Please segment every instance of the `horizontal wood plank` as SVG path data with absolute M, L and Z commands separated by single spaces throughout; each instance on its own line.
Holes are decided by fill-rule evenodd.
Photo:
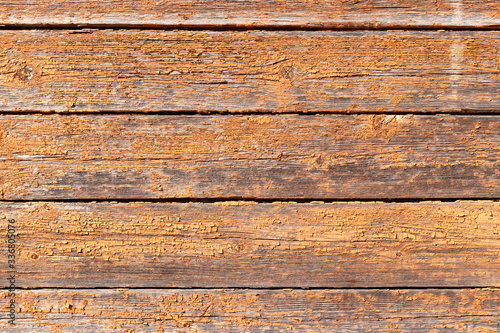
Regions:
M 41 202 L 0 204 L 1 234 L 6 234 L 6 221 L 15 218 L 18 232 L 17 287 L 51 287 L 74 288 L 109 287 L 212 287 L 267 288 L 271 287 L 372 288 L 500 286 L 500 203 L 483 202 L 363 203 L 304 204 L 278 203 L 225 202 L 216 204 L 198 203 L 66 203 Z M 1 248 L 0 255 L 6 258 L 6 246 Z M 1 279 L 0 285 L 5 288 L 9 280 Z
M 74 31 L 17 30 L 0 32 L 0 112 L 58 111 L 62 112 L 139 111 L 288 112 L 449 112 L 472 111 L 497 112 L 500 108 L 500 95 L 497 90 L 500 83 L 500 34 L 496 32 L 461 31 L 457 32 L 315 32 L 293 31 L 288 32 L 124 31 Z
M 488 27 L 500 25 L 499 4 L 494 0 L 400 0 L 396 1 L 382 0 L 363 1 L 327 0 L 310 1 L 306 0 L 268 1 L 264 0 L 242 1 L 221 0 L 216 2 L 204 0 L 187 1 L 183 0 L 156 1 L 142 0 L 89 0 L 85 1 L 51 0 L 18 0 L 10 2 L 0 1 L 0 24 L 17 25 L 93 25 L 128 26 L 132 25 L 149 27 L 153 26 L 204 27 L 216 26 L 221 27 L 297 27 L 320 28 L 353 28 L 430 27 L 434 28 L 445 27 Z
M 499 323 L 500 291 L 488 289 L 452 290 L 317 290 L 311 291 L 281 290 L 44 290 L 22 291 L 17 294 L 17 305 L 20 311 L 17 315 L 16 325 L 8 327 L 4 320 L 0 324 L 0 328 L 8 328 L 8 332 L 22 333 L 35 331 L 40 333 L 61 332 L 71 333 L 84 332 L 232 332 L 287 332 L 291 330 L 299 332 L 444 332 L 456 331 L 477 332 L 497 332 Z
M 500 119 L 494 116 L 331 115 L 221 116 L 104 115 L 99 117 L 60 115 L 5 115 L 0 118 L 0 195 L 3 200 L 128 199 L 186 198 L 289 199 L 495 198 L 500 197 L 499 149 L 500 145 Z

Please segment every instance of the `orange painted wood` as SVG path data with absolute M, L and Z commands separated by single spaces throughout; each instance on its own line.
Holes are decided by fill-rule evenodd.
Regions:
M 358 203 L 308 204 L 232 202 L 213 203 L 56 203 L 52 202 L 0 203 L 1 234 L 6 234 L 6 221 L 15 218 L 18 232 L 17 287 L 22 288 L 128 288 L 202 287 L 207 288 L 233 287 L 246 288 L 309 288 L 375 288 L 500 286 L 500 206 L 499 202 Z M 6 257 L 6 247 L 0 247 L 0 257 Z M 6 288 L 7 279 L 1 279 L 0 285 Z
M 192 290 L 28 290 L 19 292 L 19 306 L 22 310 L 15 328 L 7 327 L 4 322 L 0 322 L 0 329 L 6 328 L 8 332 L 31 332 L 49 333 L 54 331 L 67 333 L 98 332 L 261 332 L 266 330 L 274 332 L 288 332 L 292 330 L 303 332 L 448 332 L 496 332 L 498 328 L 500 300 L 499 290 L 490 289 L 362 290 L 218 290 L 196 289 Z
M 500 144 L 500 119 L 494 116 L 346 115 L 217 116 L 107 115 L 96 116 L 11 115 L 0 117 L 0 195 L 3 200 L 146 199 L 232 198 L 288 200 L 293 199 L 345 199 L 500 198 L 499 148 Z
M 39 111 L 78 112 L 127 111 L 154 112 L 300 112 L 325 113 L 334 112 L 470 112 L 479 111 L 496 113 L 500 108 L 500 97 L 498 93 L 500 60 L 500 34 L 496 32 L 455 31 L 451 32 L 379 32 L 367 31 L 345 32 L 315 32 L 293 31 L 288 32 L 128 31 L 51 31 L 41 30 L 19 31 L 0 32 L 0 112 L 34 112 Z
M 204 0 L 187 1 L 183 0 L 156 1 L 142 0 L 88 0 L 84 1 L 52 0 L 21 0 L 11 1 L 1 0 L 0 5 L 0 24 L 31 26 L 36 25 L 72 25 L 79 26 L 96 25 L 160 27 L 235 27 L 257 28 L 261 27 L 352 28 L 375 28 L 410 27 L 414 28 L 429 27 L 434 28 L 445 27 L 488 27 L 500 25 L 499 4 L 494 0 L 405 0 L 391 1 L 387 0 L 353 1 L 338 0 L 328 1 L 291 0 L 285 1 L 245 0 L 239 1 L 223 0 L 215 2 Z
M 0 0 L 0 234 L 7 235 L 7 220 L 16 219 L 16 327 L 0 319 L 0 332 L 287 332 L 292 330 L 307 332 L 497 332 L 499 328 L 500 244 L 500 178 L 499 157 L 500 63 L 499 2 L 491 0 L 252 1 L 132 1 Z M 8 243 L 3 241 L 0 270 L 0 312 L 5 319 L 8 313 Z M 476 201 L 425 201 L 421 199 L 460 199 Z M 79 28 L 123 28 L 129 30 L 96 30 Z M 346 202 L 310 201 L 341 199 Z M 91 202 L 100 199 L 122 201 Z

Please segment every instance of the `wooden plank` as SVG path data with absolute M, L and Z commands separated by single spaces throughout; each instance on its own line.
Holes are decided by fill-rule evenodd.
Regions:
M 195 203 L 74 203 L 31 202 L 27 203 L 0 203 L 1 234 L 6 234 L 6 220 L 15 219 L 18 226 L 18 251 L 16 284 L 18 288 L 31 287 L 87 288 L 94 287 L 204 287 L 267 288 L 271 287 L 372 288 L 500 286 L 500 202 L 357 203 L 309 204 L 226 202 L 217 204 Z M 6 246 L 1 248 L 0 255 L 6 258 Z M 3 288 L 9 283 L 5 277 L 0 283 Z
M 288 32 L 124 31 L 34 31 L 1 31 L 0 39 L 0 112 L 62 111 L 66 112 L 134 111 L 295 112 L 391 112 L 395 111 L 426 112 L 474 111 L 497 112 L 500 108 L 499 79 L 500 57 L 500 34 L 496 32 L 461 31 L 457 32 L 316 32 L 292 31 Z
M 301 0 L 278 1 L 250 0 L 239 1 L 223 0 L 215 2 L 204 0 L 187 1 L 183 0 L 156 1 L 140 0 L 89 0 L 85 1 L 51 0 L 18 0 L 12 2 L 0 1 L 0 24 L 17 25 L 93 25 L 128 26 L 132 25 L 149 27 L 153 26 L 206 27 L 214 26 L 223 27 L 270 27 L 343 28 L 442 27 L 488 27 L 500 25 L 499 4 L 494 0 L 405 0 L 391 1 L 387 0 L 355 1 L 336 0 L 332 1 L 322 0 L 315 1 Z
M 467 198 L 500 198 L 499 148 L 500 144 L 500 118 L 493 116 L 331 115 L 223 116 L 104 115 L 100 117 L 59 115 L 8 115 L 0 117 L 0 193 L 3 200 L 22 200 L 51 199 L 57 200 L 92 199 L 219 198 L 316 199 Z
M 23 333 L 36 331 L 41 333 L 60 332 L 187 332 L 288 332 L 292 330 L 302 332 L 446 332 L 454 331 L 479 332 L 497 332 L 499 323 L 500 291 L 489 289 L 441 290 L 316 290 L 312 291 L 286 290 L 92 290 L 44 290 L 22 291 L 18 293 L 18 306 L 22 309 L 14 327 L 8 327 L 4 321 L 0 322 L 0 328 L 8 328 L 9 332 Z

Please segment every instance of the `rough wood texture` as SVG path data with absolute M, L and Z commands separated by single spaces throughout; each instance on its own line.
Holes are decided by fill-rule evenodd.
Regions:
M 488 289 L 452 290 L 324 290 L 320 291 L 220 290 L 40 290 L 20 292 L 18 305 L 21 310 L 16 327 L 9 327 L 8 332 L 17 333 L 42 333 L 63 332 L 67 333 L 92 332 L 291 332 L 383 332 L 498 332 L 499 324 L 500 291 Z M 0 328 L 7 326 L 2 322 Z
M 92 111 L 249 111 L 270 112 L 293 111 L 308 112 L 363 111 L 378 112 L 409 111 L 414 112 L 475 110 L 495 113 L 500 109 L 499 78 L 500 56 L 500 34 L 496 32 L 296 32 L 286 32 L 98 31 L 83 33 L 79 31 L 1 31 L 0 37 L 0 111 Z
M 227 202 L 216 204 L 194 203 L 20 203 L 0 203 L 0 221 L 16 218 L 19 234 L 18 287 L 59 287 L 63 288 L 118 287 L 310 287 L 333 288 L 366 287 L 429 287 L 500 286 L 500 203 L 486 202 L 442 203 L 437 202 L 397 204 L 375 203 L 295 204 L 276 203 L 266 204 Z M 5 287 L 8 281 L 2 278 L 0 285 Z M 7 257 L 2 246 L 0 255 Z M 5 234 L 5 222 L 0 233 Z
M 154 116 L 110 115 L 105 116 L 33 115 L 9 115 L 0 117 L 0 193 L 2 199 L 90 199 L 97 198 L 120 199 L 173 198 L 288 198 L 324 199 L 439 198 L 500 198 L 499 148 L 500 144 L 500 119 L 494 116 L 440 116 L 346 115 L 216 116 Z
M 43 25 L 109 25 L 129 26 L 133 25 L 146 26 L 184 26 L 221 27 L 234 26 L 258 28 L 271 26 L 280 27 L 360 28 L 373 27 L 428 27 L 437 28 L 445 26 L 450 27 L 488 27 L 500 25 L 499 5 L 497 0 L 372 0 L 368 1 L 340 0 L 327 1 L 293 0 L 282 1 L 250 0 L 235 1 L 229 0 L 214 1 L 202 0 L 164 0 L 160 1 L 140 0 L 88 0 L 84 1 L 52 0 L 21 0 L 11 1 L 1 0 L 0 5 L 0 24 Z

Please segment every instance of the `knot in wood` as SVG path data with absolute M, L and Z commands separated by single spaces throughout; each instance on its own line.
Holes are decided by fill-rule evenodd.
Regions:
M 35 75 L 35 71 L 30 67 L 26 66 L 17 71 L 17 77 L 22 81 L 30 81 L 33 77 Z
M 285 79 L 291 80 L 295 78 L 299 73 L 299 71 L 296 67 L 292 66 L 284 66 L 280 71 L 280 75 Z

